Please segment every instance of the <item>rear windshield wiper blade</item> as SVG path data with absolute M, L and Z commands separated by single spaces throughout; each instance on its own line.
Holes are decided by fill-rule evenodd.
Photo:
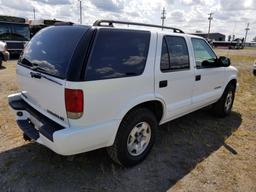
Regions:
M 48 71 L 44 69 L 35 65 L 33 65 L 30 69 L 35 71 L 42 72 L 46 72 Z
M 26 65 L 32 67 L 33 65 L 28 59 L 24 58 L 23 58 L 20 60 L 21 64 Z
M 48 80 L 57 84 L 62 85 L 62 84 L 55 80 L 46 76 L 47 75 L 44 75 L 41 73 L 30 72 L 31 77 L 34 78 L 40 79 L 43 78 Z M 43 71 L 47 71 L 43 69 L 41 70 L 41 68 L 36 68 L 35 71 L 40 71 L 40 70 Z

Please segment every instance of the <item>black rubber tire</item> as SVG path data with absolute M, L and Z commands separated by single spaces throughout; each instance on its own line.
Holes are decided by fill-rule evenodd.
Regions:
M 222 96 L 217 102 L 213 104 L 212 110 L 215 115 L 219 117 L 224 117 L 228 116 L 231 112 L 233 104 L 235 98 L 235 94 L 236 88 L 234 84 L 228 84 Z M 228 94 L 231 90 L 232 94 L 232 102 L 230 107 L 227 111 L 225 108 L 225 104 Z
M 256 69 L 254 69 L 253 72 L 254 76 L 256 76 Z
M 127 114 L 122 121 L 119 127 L 113 146 L 107 148 L 107 151 L 112 160 L 118 164 L 127 167 L 135 165 L 139 163 L 144 160 L 150 151 L 154 143 L 155 139 L 156 131 L 158 124 L 155 116 L 152 111 L 146 108 L 137 108 Z M 133 156 L 129 154 L 127 147 L 127 140 L 129 135 L 131 131 L 138 123 L 143 122 L 143 121 L 148 123 L 150 125 L 151 131 L 151 137 L 148 145 L 143 153 L 137 156 Z
M 0 67 L 2 67 L 2 56 L 0 54 Z

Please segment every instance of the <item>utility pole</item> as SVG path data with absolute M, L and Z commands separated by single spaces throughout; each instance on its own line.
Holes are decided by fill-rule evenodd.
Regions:
M 33 8 L 34 17 L 34 21 L 36 17 L 35 14 L 35 8 Z
M 210 16 L 208 17 L 209 23 L 208 34 L 208 38 L 209 40 L 210 32 L 211 24 L 211 20 L 213 20 L 213 16 L 212 18 L 213 13 L 212 12 L 208 14 Z
M 246 29 L 245 27 L 246 34 L 245 32 L 244 45 L 246 42 L 247 37 L 248 33 L 249 29 L 250 31 L 249 24 L 248 22 Z
M 162 13 L 160 14 L 162 14 L 161 18 L 162 22 L 162 27 L 164 27 L 164 21 L 166 18 L 165 13 L 166 15 L 166 11 L 165 8 L 163 8 Z M 163 28 L 162 29 L 163 31 Z
M 82 0 L 77 0 L 79 1 L 80 11 L 80 24 L 82 24 Z

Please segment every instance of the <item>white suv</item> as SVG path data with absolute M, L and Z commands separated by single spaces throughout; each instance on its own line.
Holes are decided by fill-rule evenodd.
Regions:
M 110 155 L 116 162 L 125 166 L 135 165 L 146 157 L 154 143 L 156 131 L 160 125 L 211 104 L 215 114 L 224 117 L 230 113 L 234 99 L 237 82 L 237 69 L 231 66 L 228 58 L 222 57 L 218 58 L 207 42 L 203 38 L 183 33 L 180 29 L 137 23 L 103 20 L 95 22 L 93 26 L 84 26 L 68 23 L 46 28 L 37 33 L 27 45 L 17 64 L 17 78 L 22 92 L 8 96 L 10 106 L 15 110 L 17 122 L 24 133 L 24 138 L 35 141 L 62 155 L 71 155 L 106 147 Z M 138 26 L 132 29 L 133 24 Z

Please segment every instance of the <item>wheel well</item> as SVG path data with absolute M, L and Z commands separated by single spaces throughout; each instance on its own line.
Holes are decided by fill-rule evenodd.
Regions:
M 154 100 L 153 101 L 149 101 L 139 104 L 135 106 L 131 109 L 129 110 L 127 114 L 134 110 L 134 109 L 141 108 L 146 108 L 153 112 L 156 117 L 158 122 L 160 122 L 161 119 L 163 115 L 163 105 L 160 101 Z
M 237 80 L 235 79 L 231 79 L 233 80 L 229 81 L 228 85 L 232 85 L 231 84 L 235 86 L 236 89 Z

